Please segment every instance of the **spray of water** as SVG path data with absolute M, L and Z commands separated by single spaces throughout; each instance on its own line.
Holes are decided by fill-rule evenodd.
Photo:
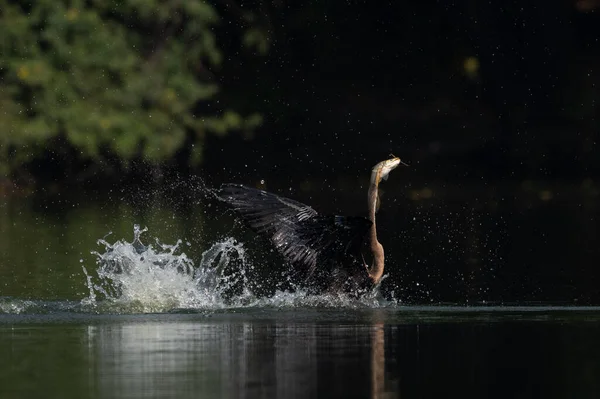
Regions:
M 133 242 L 118 240 L 112 244 L 105 238 L 97 241 L 105 250 L 92 253 L 96 256 L 96 271 L 92 274 L 83 266 L 89 295 L 81 304 L 98 312 L 160 312 L 182 310 L 205 310 L 247 307 L 375 307 L 387 305 L 378 298 L 377 291 L 358 299 L 344 294 L 310 294 L 300 289 L 289 291 L 274 291 L 269 295 L 262 296 L 254 294 L 260 289 L 260 282 L 252 281 L 249 274 L 255 268 L 248 260 L 243 244 L 232 238 L 227 238 L 217 242 L 204 252 L 197 266 L 181 249 L 181 239 L 173 245 L 162 244 L 157 240 L 155 245 L 143 246 L 141 237 L 147 230 L 135 225 Z

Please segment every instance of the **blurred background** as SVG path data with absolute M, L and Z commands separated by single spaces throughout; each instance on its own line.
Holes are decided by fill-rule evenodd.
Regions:
M 131 232 L 133 221 L 146 221 L 158 236 L 177 223 L 173 237 L 203 236 L 206 244 L 220 227 L 227 233 L 232 223 L 218 206 L 200 213 L 210 229 L 191 224 L 190 210 L 205 205 L 197 191 L 163 188 L 198 178 L 211 187 L 230 180 L 264 188 L 302 200 L 323 212 L 365 214 L 366 187 L 371 166 L 394 153 L 411 166 L 396 170 L 382 187 L 381 240 L 391 261 L 388 294 L 412 302 L 544 302 L 600 305 L 598 232 L 600 155 L 598 143 L 600 86 L 600 2 L 593 0 L 534 1 L 410 1 L 383 3 L 362 1 L 318 2 L 214 0 L 36 1 L 0 1 L 0 194 L 2 199 L 0 268 L 9 294 L 51 297 L 83 295 L 76 288 L 27 283 L 28 276 L 47 269 L 55 254 L 55 269 L 78 270 L 78 259 L 108 230 Z M 163 207 L 175 207 L 176 221 L 158 223 Z M 59 243 L 58 229 L 74 237 Z M 42 261 L 38 248 L 48 248 Z

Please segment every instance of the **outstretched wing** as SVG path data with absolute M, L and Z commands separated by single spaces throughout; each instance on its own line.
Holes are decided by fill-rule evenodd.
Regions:
M 310 276 L 316 270 L 317 257 L 339 258 L 349 254 L 353 254 L 360 245 L 372 224 L 369 220 L 359 217 L 327 216 L 321 216 L 312 208 L 299 202 L 264 191 L 236 184 L 223 184 L 221 189 L 219 198 L 235 210 L 252 230 L 270 239 L 283 256 L 292 263 L 306 267 Z

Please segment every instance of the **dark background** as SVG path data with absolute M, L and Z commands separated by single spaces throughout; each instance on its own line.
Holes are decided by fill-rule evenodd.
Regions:
M 411 174 L 427 180 L 458 180 L 479 183 L 483 180 L 561 179 L 577 181 L 598 175 L 600 159 L 596 142 L 600 22 L 591 2 L 498 1 L 484 2 L 469 1 L 459 2 L 437 1 L 379 3 L 352 1 L 323 3 L 301 8 L 286 2 L 266 2 L 273 39 L 269 55 L 262 59 L 235 58 L 223 73 L 223 83 L 230 93 L 241 93 L 265 114 L 267 123 L 245 144 L 235 135 L 210 143 L 206 167 L 220 169 L 224 155 L 231 170 L 262 171 L 275 169 L 288 174 L 297 171 L 301 175 L 336 175 L 365 170 L 393 151 L 415 167 Z M 221 5 L 224 15 L 234 15 L 224 1 Z M 467 64 L 470 57 L 479 65 L 469 72 Z M 221 34 L 232 36 L 227 28 Z

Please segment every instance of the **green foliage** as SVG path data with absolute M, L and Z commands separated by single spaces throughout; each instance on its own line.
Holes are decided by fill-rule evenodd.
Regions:
M 108 1 L 104 0 L 51 0 L 21 1 L 0 0 L 0 176 L 39 156 L 54 138 L 62 137 L 76 149 L 82 159 L 97 159 L 108 154 L 126 162 L 139 156 L 157 162 L 169 159 L 188 142 L 194 145 L 190 162 L 200 162 L 205 132 L 225 133 L 231 129 L 249 129 L 260 123 L 260 117 L 255 115 L 245 118 L 231 110 L 219 115 L 207 112 L 206 102 L 215 96 L 219 89 L 208 68 L 218 66 L 224 57 L 217 47 L 213 28 L 220 20 L 213 7 L 202 0 L 173 1 L 143 0 Z
M 264 55 L 268 52 L 269 48 L 269 38 L 264 29 L 261 29 L 257 27 L 250 27 L 243 35 L 242 40 L 243 44 L 249 48 L 255 48 L 259 55 Z

